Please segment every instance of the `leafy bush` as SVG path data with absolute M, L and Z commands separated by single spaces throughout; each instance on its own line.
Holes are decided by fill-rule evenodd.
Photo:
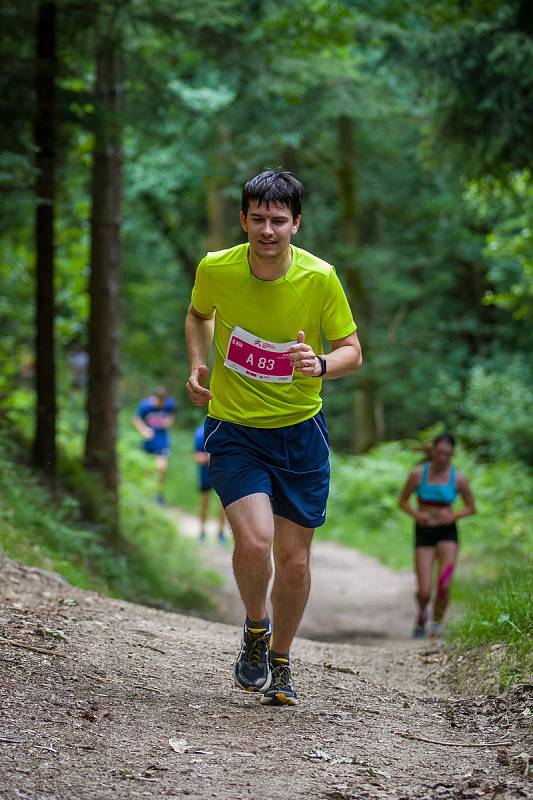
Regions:
M 444 369 L 437 374 L 434 387 L 430 394 L 430 401 L 436 412 L 447 421 L 448 428 L 453 429 L 467 447 L 476 452 L 477 457 L 497 461 L 522 461 L 533 465 L 533 429 L 530 418 L 533 405 L 533 376 L 530 365 L 518 357 L 498 368 L 478 364 L 470 369 L 465 387 L 459 379 L 451 377 Z
M 465 440 L 491 459 L 511 461 L 518 459 L 533 464 L 533 427 L 531 423 L 531 410 L 533 406 L 533 385 L 523 379 L 528 370 L 522 362 L 515 360 L 503 373 L 489 372 L 481 366 L 474 367 L 470 375 L 463 406 L 466 418 L 458 425 L 457 432 Z

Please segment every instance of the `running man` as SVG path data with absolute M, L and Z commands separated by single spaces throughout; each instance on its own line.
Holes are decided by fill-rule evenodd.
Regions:
M 191 372 L 186 388 L 195 406 L 209 405 L 205 428 L 205 449 L 210 455 L 210 479 L 224 507 L 235 538 L 233 568 L 246 613 L 242 644 L 234 669 L 235 684 L 246 691 L 262 693 L 262 704 L 296 705 L 297 694 L 291 679 L 290 649 L 307 602 L 310 586 L 309 556 L 314 529 L 324 523 L 329 485 L 329 446 L 320 393 L 323 378 L 334 379 L 355 371 L 361 364 L 361 352 L 350 308 L 334 267 L 290 243 L 300 226 L 303 185 L 289 172 L 266 171 L 252 179 L 244 186 L 240 218 L 248 243 L 207 255 L 199 264 L 185 325 Z M 271 552 L 276 566 L 271 596 L 272 624 L 267 611 L 267 591 L 272 571 Z M 209 389 L 206 359 L 214 337 L 215 361 Z M 330 342 L 331 352 L 324 356 L 322 335 Z
M 205 452 L 204 445 L 204 422 L 195 430 L 194 437 L 194 458 L 198 466 L 198 486 L 200 493 L 200 503 L 199 510 L 200 530 L 199 537 L 200 541 L 205 541 L 206 537 L 206 526 L 208 515 L 210 494 L 212 489 L 212 485 L 209 476 L 209 462 L 210 458 L 209 454 Z M 218 525 L 219 523 L 218 539 L 221 544 L 226 543 L 226 538 L 224 529 L 226 520 L 225 512 L 221 504 L 219 506 Z
M 430 615 L 429 608 L 432 593 L 433 565 L 438 564 L 437 586 L 430 632 L 433 637 L 442 634 L 442 620 L 448 604 L 452 579 L 457 560 L 458 542 L 457 519 L 475 514 L 475 503 L 467 480 L 452 464 L 455 440 L 451 434 L 443 434 L 434 438 L 429 454 L 429 460 L 418 466 L 410 473 L 399 499 L 399 507 L 415 519 L 415 563 L 417 582 L 416 596 L 418 607 L 418 614 L 413 631 L 413 638 L 425 638 Z M 459 492 L 463 502 L 463 508 L 455 511 L 451 506 Z M 414 491 L 417 495 L 418 507 L 414 509 L 409 500 Z
M 170 440 L 168 431 L 173 423 L 176 404 L 175 400 L 168 396 L 165 387 L 158 387 L 151 396 L 144 398 L 138 406 L 132 421 L 134 426 L 144 439 L 142 447 L 146 452 L 156 456 L 156 464 L 158 487 L 156 499 L 160 504 L 164 504 L 164 484 L 170 451 Z

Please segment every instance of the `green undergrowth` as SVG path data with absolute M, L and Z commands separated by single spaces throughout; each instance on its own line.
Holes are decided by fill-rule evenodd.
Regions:
M 195 613 L 207 613 L 212 607 L 211 595 L 213 587 L 220 583 L 216 575 L 201 568 L 197 544 L 181 536 L 174 523 L 135 480 L 136 470 L 141 469 L 136 454 L 124 457 L 123 478 L 121 486 L 121 538 L 115 545 L 110 545 L 104 524 L 88 523 L 82 512 L 84 497 L 89 491 L 98 496 L 99 486 L 80 467 L 81 436 L 63 421 L 59 434 L 61 456 L 59 470 L 63 489 L 53 489 L 39 479 L 23 462 L 23 452 L 0 430 L 0 549 L 8 556 L 29 564 L 56 571 L 75 585 L 137 602 L 191 611 Z
M 514 684 L 522 682 L 530 683 L 533 677 L 533 561 L 528 560 L 519 568 L 513 568 L 500 578 L 485 585 L 478 583 L 472 587 L 465 612 L 450 625 L 449 638 L 452 649 L 457 653 L 471 652 L 479 655 L 489 669 L 497 673 L 499 688 L 503 690 Z

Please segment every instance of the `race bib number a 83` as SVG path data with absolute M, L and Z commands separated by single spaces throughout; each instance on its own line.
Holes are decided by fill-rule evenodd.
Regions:
M 281 343 L 273 343 L 261 339 L 241 328 L 235 327 L 230 336 L 225 362 L 226 367 L 255 380 L 282 383 L 292 383 L 293 369 L 288 349 L 297 342 L 293 341 Z

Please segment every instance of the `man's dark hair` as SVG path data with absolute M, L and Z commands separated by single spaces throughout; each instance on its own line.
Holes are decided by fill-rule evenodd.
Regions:
M 242 195 L 242 211 L 246 217 L 251 200 L 257 204 L 266 203 L 267 207 L 272 203 L 277 206 L 284 206 L 290 208 L 294 219 L 301 214 L 301 205 L 303 193 L 303 186 L 293 174 L 287 171 L 277 170 L 269 170 L 261 173 L 250 180 L 245 184 Z

